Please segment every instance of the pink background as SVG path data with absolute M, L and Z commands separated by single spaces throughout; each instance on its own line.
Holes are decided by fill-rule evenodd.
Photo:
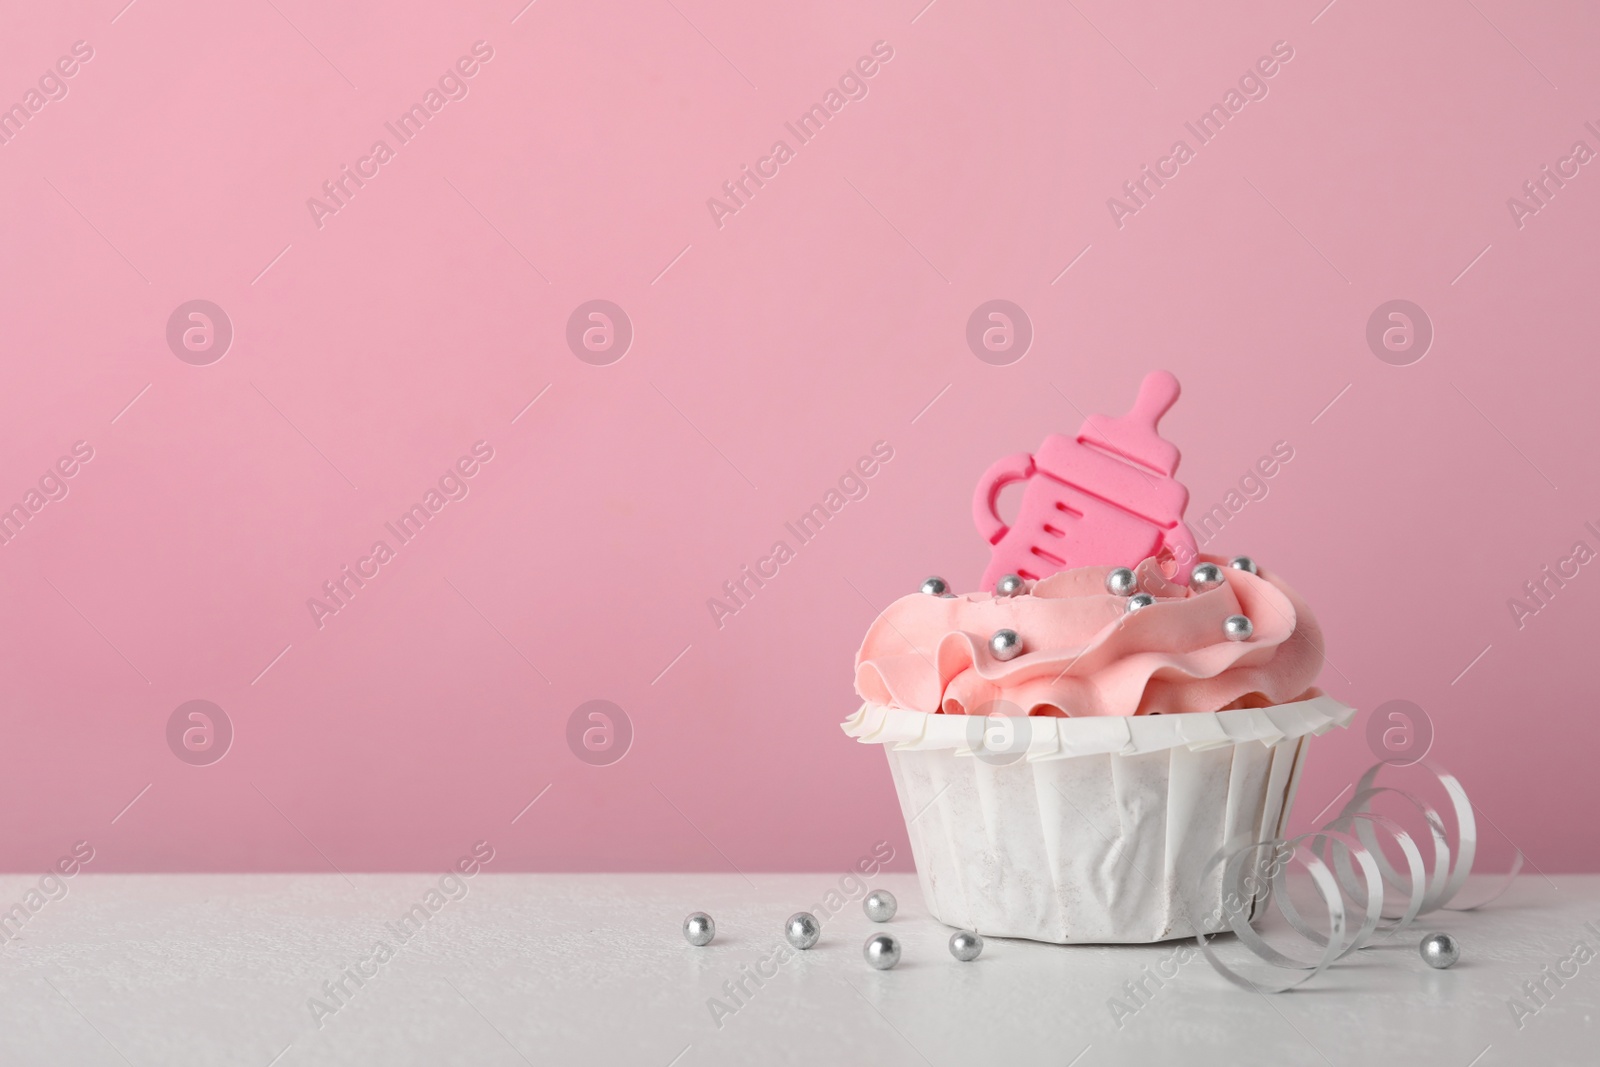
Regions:
M 1462 777 L 1484 815 L 1546 872 L 1599 867 L 1595 652 L 1600 566 L 1588 565 L 1519 630 L 1506 602 L 1600 523 L 1592 317 L 1600 168 L 1588 165 L 1519 229 L 1506 201 L 1600 123 L 1600 16 L 1583 3 L 1247 3 L 1205 13 L 1180 4 L 891 2 L 755 5 L 709 0 L 421 4 L 11 3 L 0 48 L 0 103 L 18 100 L 79 39 L 95 54 L 0 151 L 1 504 L 16 503 L 77 440 L 95 455 L 0 552 L 0 703 L 5 741 L 0 866 L 36 871 L 87 838 L 97 870 L 442 869 L 479 838 L 495 844 L 498 869 L 844 869 L 888 839 L 908 869 L 904 830 L 880 751 L 848 742 L 835 725 L 854 708 L 850 657 L 876 610 L 935 572 L 972 587 L 987 557 L 969 519 L 970 490 L 990 460 L 1078 426 L 1080 411 L 1122 412 L 1148 367 L 1174 370 L 1186 392 L 1166 423 L 1196 510 L 1216 504 L 1278 440 L 1295 456 L 1207 549 L 1255 554 L 1313 603 L 1329 637 L 1328 691 L 1364 711 L 1352 730 L 1316 744 L 1298 809 L 1307 820 L 1369 763 L 1364 712 L 1391 698 L 1416 700 L 1434 720 L 1434 755 Z M 306 604 L 480 439 L 495 457 L 346 607 L 318 628 Z M 1267 89 L 1119 229 L 1106 205 L 1279 40 L 1294 49 Z M 895 458 L 735 616 L 716 627 L 706 604 L 881 439 Z M 316 225 L 305 202 L 350 164 L 480 39 L 494 57 L 341 211 Z M 705 202 L 752 164 L 878 40 L 894 48 L 867 87 L 720 229 Z M 1364 340 L 1373 309 L 1396 297 L 1420 304 L 1437 334 L 1425 358 L 1405 367 L 1379 361 Z M 566 745 L 567 717 L 592 698 L 617 702 L 633 722 L 632 751 L 608 767 L 582 763 Z M 1005 367 L 980 362 L 964 341 L 971 311 L 996 297 L 1022 306 L 1036 333 L 1026 357 Z M 220 704 L 236 733 L 224 760 L 191 767 L 167 748 L 167 718 L 192 698 Z M 190 366 L 166 346 L 168 315 L 196 297 L 225 308 L 236 337 L 220 362 Z M 568 315 L 593 298 L 625 308 L 636 336 L 619 363 L 588 365 L 565 344 Z M 1488 866 L 1504 866 L 1510 847 L 1492 831 Z

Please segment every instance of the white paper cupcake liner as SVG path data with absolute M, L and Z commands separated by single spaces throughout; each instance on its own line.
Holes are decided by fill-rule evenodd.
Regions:
M 1063 943 L 1147 943 L 1225 930 L 1220 871 L 1203 878 L 1205 865 L 1224 843 L 1245 832 L 1258 841 L 1280 836 L 1288 818 L 1308 738 L 1348 724 L 1355 710 L 1321 695 L 1314 699 L 1267 708 L 1157 716 L 1011 720 L 1014 742 L 998 755 L 983 746 L 981 730 L 1005 724 L 962 716 L 936 715 L 868 704 L 841 725 L 861 742 L 884 745 L 906 823 L 926 905 L 940 922 L 987 935 Z

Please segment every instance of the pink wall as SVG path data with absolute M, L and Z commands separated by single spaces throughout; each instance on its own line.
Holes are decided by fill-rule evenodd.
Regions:
M 1600 868 L 1594 752 L 1600 564 L 1587 564 L 1519 627 L 1507 602 L 1581 540 L 1600 550 L 1592 315 L 1600 166 L 1583 164 L 1539 210 L 1516 219 L 1507 201 L 1580 142 L 1600 152 L 1600 18 L 1589 5 L 1246 3 L 1218 15 L 1179 4 L 884 2 L 763 6 L 710 0 L 350 5 L 102 1 L 10 6 L 0 44 L 0 104 L 24 97 L 80 40 L 93 50 L 0 148 L 1 504 L 21 502 L 63 455 L 93 450 L 0 552 L 0 704 L 5 740 L 0 867 L 39 870 L 88 839 L 97 870 L 438 868 L 486 838 L 501 869 L 842 869 L 904 832 L 880 752 L 844 739 L 853 650 L 876 609 L 935 571 L 970 587 L 987 558 L 968 518 L 971 487 L 990 460 L 1128 403 L 1146 368 L 1170 367 L 1187 390 L 1165 425 L 1197 507 L 1215 504 L 1280 440 L 1294 456 L 1209 547 L 1266 560 L 1314 604 L 1329 636 L 1328 690 L 1362 709 L 1410 698 L 1432 717 L 1435 756 L 1462 777 L 1485 815 L 1544 871 Z M 706 604 L 880 440 L 894 455 L 826 528 L 720 628 Z M 1370 762 L 1361 721 L 1317 746 L 1300 795 L 1307 818 Z M 968 315 L 992 298 L 1020 305 L 1034 334 L 1020 361 L 992 366 L 966 345 Z M 1367 345 L 1368 317 L 1394 298 L 1419 304 L 1435 331 L 1424 359 L 1394 366 Z M 625 709 L 632 750 L 609 766 L 582 762 L 568 745 L 570 715 L 593 699 Z M 624 308 L 633 338 L 619 362 L 568 347 L 568 317 L 597 298 Z M 234 735 L 222 761 L 193 766 L 169 718 L 191 699 L 223 708 Z M 223 308 L 234 334 L 224 357 L 168 347 L 168 318 L 194 298 Z M 1209 144 L 1185 130 L 1278 43 L 1292 54 Z M 872 75 L 809 144 L 785 129 L 881 42 Z M 1194 153 L 1143 206 L 1115 221 L 1107 200 L 1184 138 Z M 409 544 L 384 529 L 467 457 L 472 474 Z M 741 210 L 714 214 L 706 202 L 784 139 L 793 153 Z M 478 59 L 409 143 L 385 129 L 480 42 Z M 315 620 L 306 603 L 346 565 L 378 569 L 343 609 Z M 336 213 L 306 206 L 347 165 L 372 175 Z M 381 538 L 394 558 L 361 564 Z

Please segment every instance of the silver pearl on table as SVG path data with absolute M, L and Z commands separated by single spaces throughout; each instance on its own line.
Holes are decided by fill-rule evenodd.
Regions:
M 1126 612 L 1130 614 L 1151 606 L 1156 602 L 1154 597 L 1150 594 L 1141 592 L 1129 597 L 1125 606 Z
M 1251 557 L 1241 555 L 1232 558 L 1229 562 L 1229 566 L 1234 569 L 1245 571 L 1254 575 L 1259 573 L 1257 565 Z
M 1131 569 L 1124 567 L 1119 567 L 1108 573 L 1105 584 L 1107 590 L 1112 596 L 1131 596 L 1137 588 L 1138 582 L 1137 577 Z
M 879 933 L 869 937 L 864 944 L 863 953 L 867 963 L 876 970 L 885 970 L 893 968 L 901 959 L 901 949 L 899 943 L 891 934 Z
M 803 950 L 812 948 L 820 938 L 821 924 L 811 912 L 800 912 L 791 916 L 785 923 L 785 937 L 789 944 L 795 948 Z
M 1223 627 L 1224 636 L 1231 641 L 1246 641 L 1253 635 L 1253 623 L 1244 615 L 1231 615 L 1224 620 Z
M 1190 576 L 1190 587 L 1196 592 L 1205 592 L 1221 586 L 1225 580 L 1222 569 L 1212 562 L 1202 562 L 1194 567 Z
M 1425 936 L 1420 943 L 1419 950 L 1422 959 L 1431 967 L 1438 969 L 1448 969 L 1460 959 L 1460 945 L 1453 936 L 1447 933 L 1438 932 Z
M 1026 592 L 1026 582 L 1017 574 L 1007 574 L 998 581 L 996 587 L 996 597 L 1013 597 Z
M 963 931 L 958 931 L 949 938 L 949 949 L 954 958 L 963 962 L 969 962 L 976 959 L 982 952 L 984 945 L 982 937 L 975 932 Z
M 1022 653 L 1022 643 L 1019 635 L 1012 629 L 1002 629 L 995 632 L 988 641 L 990 651 L 995 658 L 1002 661 L 1009 661 Z
M 683 924 L 683 933 L 686 940 L 692 945 L 699 947 L 709 944 L 715 936 L 715 923 L 709 915 L 703 912 L 695 912 L 686 917 Z
M 949 591 L 948 583 L 940 576 L 930 576 L 922 583 L 920 590 L 924 595 L 942 596 Z
M 889 921 L 897 912 L 897 901 L 893 894 L 886 890 L 878 889 L 869 893 L 863 900 L 863 909 L 867 917 L 874 922 L 881 923 Z

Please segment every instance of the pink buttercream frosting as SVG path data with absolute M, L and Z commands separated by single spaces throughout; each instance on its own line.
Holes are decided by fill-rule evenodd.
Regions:
M 1225 583 L 1201 594 L 1166 580 L 1153 559 L 1139 565 L 1140 590 L 1155 595 L 1155 603 L 1135 613 L 1125 612 L 1126 599 L 1106 592 L 1107 566 L 1065 570 L 1037 582 L 1024 594 L 1004 599 L 985 593 L 946 598 L 917 593 L 894 602 L 871 626 L 856 659 L 856 690 L 868 702 L 930 713 L 1000 715 L 1115 716 L 1208 711 L 1286 703 L 1308 697 L 1323 661 L 1321 631 L 1307 606 L 1286 584 L 1264 569 L 1258 575 L 1228 567 L 1222 558 L 1201 556 L 1222 566 Z M 997 660 L 988 649 L 989 637 L 999 629 L 1014 629 L 1022 640 L 1022 653 L 1009 661 Z M 1224 637 L 1223 620 L 1237 614 L 1250 618 L 1254 631 L 1247 641 L 1232 641 Z

